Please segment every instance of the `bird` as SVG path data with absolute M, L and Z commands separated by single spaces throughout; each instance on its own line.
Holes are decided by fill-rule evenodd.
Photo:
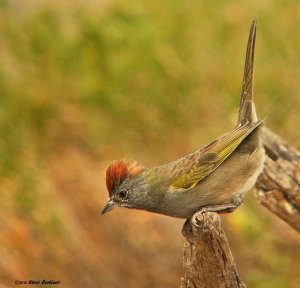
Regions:
M 237 125 L 234 129 L 222 135 L 208 144 L 193 152 L 181 158 L 164 165 L 148 168 L 138 165 L 136 161 L 123 159 L 113 162 L 106 171 L 106 184 L 109 196 L 108 201 L 101 214 L 104 214 L 117 207 L 144 210 L 178 218 L 190 219 L 198 211 L 206 212 L 227 213 L 232 212 L 244 202 L 244 194 L 252 188 L 263 169 L 265 154 L 261 138 L 261 129 L 264 119 L 258 121 L 253 100 L 254 56 L 257 21 L 255 17 L 251 26 L 247 47 Z

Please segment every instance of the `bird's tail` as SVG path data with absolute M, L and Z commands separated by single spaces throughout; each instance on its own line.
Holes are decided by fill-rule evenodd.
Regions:
M 251 123 L 257 122 L 257 117 L 255 107 L 253 100 L 253 85 L 254 59 L 254 55 L 256 35 L 256 27 L 257 21 L 255 17 L 252 23 L 248 41 L 246 56 L 244 70 L 244 74 L 241 93 L 239 113 L 238 120 L 238 125 L 242 125 L 250 122 Z

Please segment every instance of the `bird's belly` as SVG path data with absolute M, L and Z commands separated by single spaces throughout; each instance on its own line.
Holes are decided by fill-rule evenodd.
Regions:
M 163 207 L 163 214 L 166 214 L 170 216 L 182 218 L 190 218 L 192 215 L 203 207 L 221 204 L 232 203 L 235 196 L 242 195 L 250 190 L 254 185 L 259 175 L 263 171 L 264 157 L 264 150 L 262 147 L 252 156 L 247 155 L 243 157 L 237 155 L 226 161 L 208 177 L 194 188 L 180 191 L 169 192 L 164 200 Z
M 262 173 L 264 165 L 264 161 L 261 161 L 261 162 L 256 171 L 254 171 L 253 175 L 249 178 L 241 188 L 240 191 L 241 194 L 243 194 L 249 191 L 255 184 L 259 175 Z M 263 159 L 265 158 L 265 155 L 262 155 Z M 264 154 L 264 151 L 263 152 Z

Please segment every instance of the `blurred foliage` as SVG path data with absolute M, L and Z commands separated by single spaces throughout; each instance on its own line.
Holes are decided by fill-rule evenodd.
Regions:
M 229 129 L 235 124 L 247 37 L 253 15 L 259 18 L 256 61 L 255 98 L 259 114 L 267 117 L 267 124 L 294 145 L 300 148 L 300 97 L 299 75 L 300 59 L 299 16 L 300 2 L 294 1 L 190 1 L 169 0 L 161 2 L 149 1 L 79 1 L 8 1 L 0 0 L 0 148 L 1 226 L 0 274 L 1 284 L 11 286 L 15 279 L 52 279 L 62 281 L 66 287 L 178 287 L 180 283 L 183 239 L 180 234 L 182 221 L 139 211 L 117 211 L 100 219 L 99 212 L 107 197 L 104 184 L 105 168 L 111 160 L 124 157 L 138 159 L 146 165 L 155 165 L 172 160 L 191 151 Z M 295 252 L 299 247 L 299 237 L 284 224 L 264 211 L 249 194 L 246 204 L 235 213 L 223 217 L 234 255 L 244 280 L 251 287 L 299 287 L 299 260 Z

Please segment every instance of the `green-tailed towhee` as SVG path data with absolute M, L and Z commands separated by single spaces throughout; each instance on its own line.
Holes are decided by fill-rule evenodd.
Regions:
M 234 129 L 194 152 L 170 163 L 152 168 L 145 168 L 137 165 L 136 162 L 123 160 L 118 161 L 109 166 L 106 175 L 106 183 L 109 194 L 109 199 L 101 214 L 103 214 L 118 206 L 122 207 L 145 210 L 170 216 L 190 219 L 196 211 L 232 212 L 243 202 L 243 195 L 254 186 L 258 176 L 262 171 L 265 154 L 260 137 L 260 130 L 263 120 L 258 121 L 252 97 L 253 91 L 253 69 L 256 28 L 256 19 L 254 19 L 251 28 L 247 48 L 239 112 L 237 125 Z

